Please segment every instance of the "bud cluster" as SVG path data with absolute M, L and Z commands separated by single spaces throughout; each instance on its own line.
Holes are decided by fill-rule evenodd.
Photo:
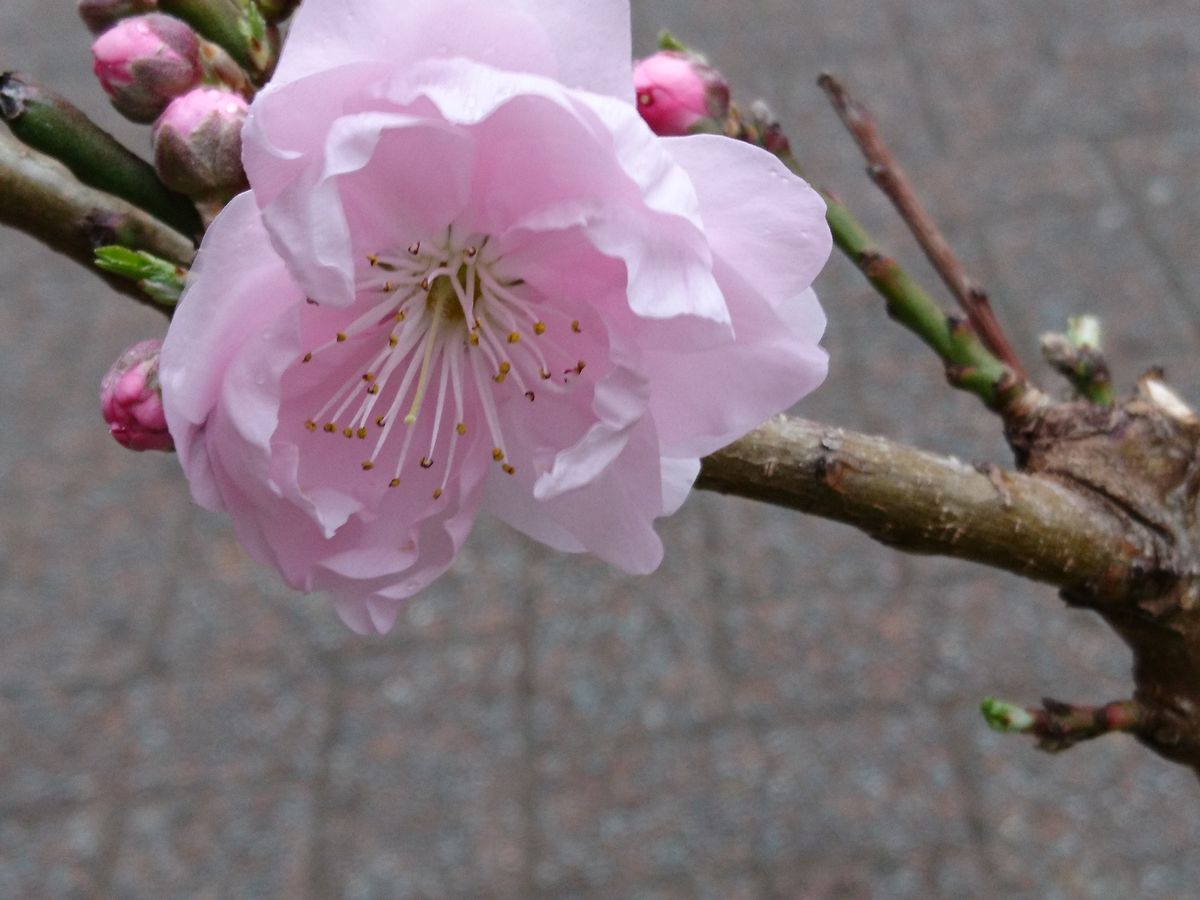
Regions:
M 203 204 L 218 207 L 245 187 L 240 135 L 247 111 L 246 98 L 252 91 L 245 73 L 224 50 L 200 38 L 186 22 L 155 12 L 130 15 L 157 6 L 156 0 L 83 0 L 79 11 L 89 25 L 108 26 L 93 43 L 94 71 L 117 110 L 136 122 L 154 122 L 153 142 L 156 171 L 167 186 Z

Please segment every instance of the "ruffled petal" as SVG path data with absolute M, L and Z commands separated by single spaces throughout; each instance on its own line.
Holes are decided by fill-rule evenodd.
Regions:
M 713 135 L 698 135 L 661 140 L 674 161 L 688 173 L 697 193 L 706 236 L 717 254 L 773 306 L 789 301 L 811 286 L 833 249 L 831 233 L 825 219 L 825 202 L 815 190 L 788 170 L 774 155 L 749 144 Z
M 555 0 L 439 0 L 435 3 L 418 0 L 306 0 L 295 16 L 273 81 L 284 85 L 313 73 L 364 60 L 384 61 L 402 70 L 430 58 L 466 57 L 505 71 L 535 73 L 558 80 L 570 88 L 612 95 L 633 104 L 629 2 L 625 0 L 590 0 L 585 4 L 568 4 Z
M 666 455 L 699 457 L 714 452 L 754 428 L 768 417 L 789 408 L 824 381 L 829 357 L 817 344 L 826 321 L 814 293 L 810 290 L 773 310 L 764 300 L 736 305 L 734 323 L 737 340 L 710 350 L 677 353 L 664 344 L 645 348 L 645 369 L 653 390 L 651 408 Z M 734 272 L 726 270 L 722 282 L 745 295 L 750 289 Z
M 223 389 L 228 369 L 248 339 L 270 326 L 288 306 L 302 301 L 304 295 L 291 279 L 284 264 L 273 251 L 256 205 L 248 193 L 234 198 L 211 225 L 189 277 L 189 281 L 163 345 L 159 373 L 167 421 L 197 501 L 208 508 L 217 508 L 217 496 L 208 455 L 200 432 Z

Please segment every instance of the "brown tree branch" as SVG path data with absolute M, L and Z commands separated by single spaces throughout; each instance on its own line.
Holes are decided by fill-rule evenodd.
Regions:
M 911 231 L 929 260 L 958 303 L 985 346 L 1010 368 L 1019 379 L 1026 380 L 1026 373 L 994 314 L 986 291 L 968 275 L 934 221 L 925 208 L 879 132 L 871 116 L 832 75 L 823 72 L 818 82 L 827 95 L 843 123 L 856 141 L 868 163 L 868 174 L 893 204 Z
M 982 563 L 1089 596 L 1098 603 L 1126 601 L 1134 577 L 1155 567 L 1169 552 L 1160 535 L 1129 518 L 1103 499 L 1067 486 L 1054 478 L 991 469 L 983 472 L 954 458 L 935 455 L 880 437 L 870 436 L 798 419 L 778 417 L 704 460 L 697 487 L 768 502 L 853 525 L 877 540 L 907 552 L 944 555 Z
M 0 223 L 22 230 L 59 252 L 87 267 L 116 290 L 149 305 L 154 305 L 132 281 L 104 274 L 94 266 L 94 250 L 98 245 L 117 244 L 147 251 L 170 261 L 187 265 L 195 254 L 190 240 L 129 203 L 80 183 L 59 163 L 26 147 L 4 134 L 0 134 Z

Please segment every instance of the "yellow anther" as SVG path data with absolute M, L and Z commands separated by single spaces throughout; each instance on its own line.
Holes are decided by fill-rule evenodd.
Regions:
M 364 471 L 369 471 L 373 469 L 375 465 L 373 461 L 369 460 L 362 462 L 361 466 Z
M 574 320 L 571 324 L 571 328 L 574 333 L 581 333 L 582 329 L 579 320 Z
M 313 358 L 313 352 L 309 352 L 305 354 L 302 360 L 303 363 L 311 362 Z
M 386 419 L 384 415 L 379 415 L 375 420 L 377 426 L 381 428 L 385 426 L 386 422 Z
M 478 346 L 480 342 L 479 335 L 475 332 L 471 332 L 468 339 L 471 346 Z
M 533 326 L 534 333 L 539 336 L 545 334 L 547 325 L 541 321 L 536 321 Z
M 393 478 L 389 483 L 389 487 L 394 488 L 400 485 L 400 478 Z
M 465 423 L 457 423 L 456 430 L 459 435 L 465 435 L 467 431 L 467 427 Z
M 342 432 L 345 437 L 349 439 L 354 436 L 354 430 L 349 427 L 345 427 Z
M 551 377 L 551 373 L 544 368 L 539 368 L 539 375 L 542 380 L 549 380 Z
M 333 433 L 336 431 L 336 427 L 334 423 L 330 422 L 323 425 L 323 430 L 327 433 Z
M 368 430 L 365 426 L 359 428 L 356 433 L 359 439 L 366 439 L 368 434 Z
M 428 457 L 422 457 L 419 463 L 422 469 L 427 469 L 431 468 L 433 464 L 433 460 Z
M 392 282 L 386 281 L 381 289 L 385 293 L 391 293 L 395 291 L 396 287 Z
M 394 348 L 398 343 L 398 336 L 393 334 L 389 338 L 388 342 L 390 347 Z
M 344 342 L 348 339 L 346 333 L 342 332 L 338 332 L 336 335 L 336 341 L 339 343 Z
M 305 422 L 305 428 L 309 431 L 314 433 L 317 429 L 317 423 L 310 419 Z
M 492 452 L 493 459 L 498 462 L 503 461 L 505 457 L 505 455 L 501 448 L 494 448 Z
M 399 310 L 395 315 L 395 322 L 403 322 L 406 317 L 406 312 L 403 310 Z
M 376 377 L 375 373 L 368 372 L 361 377 L 364 382 L 370 383 L 374 381 Z
M 442 488 L 438 488 L 434 490 L 432 495 L 434 500 L 437 500 L 441 498 L 443 494 Z
M 367 393 L 372 395 L 376 395 L 380 392 L 380 388 L 378 384 L 371 384 L 367 389 Z
M 501 467 L 506 474 L 511 475 L 515 474 L 515 468 L 509 464 L 505 464 Z
M 517 331 L 512 331 L 508 336 L 506 341 L 510 344 L 515 344 L 519 342 L 521 337 L 520 333 Z
M 379 260 L 377 255 L 373 254 L 368 254 L 366 258 L 371 266 L 374 267 L 378 265 Z

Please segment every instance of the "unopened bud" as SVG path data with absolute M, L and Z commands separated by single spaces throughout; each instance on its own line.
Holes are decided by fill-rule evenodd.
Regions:
M 661 136 L 678 136 L 700 131 L 719 131 L 729 112 L 730 90 L 722 75 L 697 55 L 679 51 L 663 51 L 637 62 L 634 71 L 634 83 L 639 112 L 654 132 Z
M 152 122 L 172 99 L 186 92 L 200 82 L 203 73 L 199 55 L 199 42 L 194 32 L 182 21 L 160 14 L 151 14 L 122 20 L 100 36 L 93 44 L 94 71 L 115 107 L 124 115 L 137 122 Z
M 158 5 L 157 0 L 78 0 L 78 13 L 92 33 L 98 34 L 104 31 L 120 20 L 129 17 L 157 11 Z
M 241 159 L 241 133 L 248 107 L 242 96 L 220 89 L 197 88 L 171 102 L 155 125 L 153 140 L 155 165 L 161 179 L 169 187 L 194 199 L 209 202 L 224 202 L 247 186 Z
M 170 451 L 175 448 L 167 428 L 158 378 L 159 359 L 161 340 L 145 340 L 127 349 L 103 378 L 100 393 L 101 411 L 113 437 L 122 445 L 135 451 L 154 450 Z

